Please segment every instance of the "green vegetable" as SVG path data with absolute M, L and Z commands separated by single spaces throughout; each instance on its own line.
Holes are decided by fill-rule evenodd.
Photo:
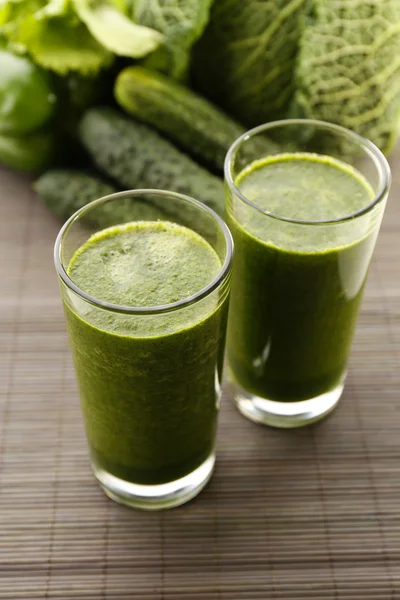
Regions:
M 84 75 L 95 74 L 101 69 L 110 65 L 115 54 L 136 58 L 141 57 L 155 49 L 163 41 L 163 36 L 158 32 L 136 24 L 127 17 L 128 2 L 124 0 L 102 0 L 95 2 L 88 0 L 0 0 L 0 31 L 11 45 L 17 45 L 20 50 L 30 54 L 37 64 L 47 69 L 53 70 L 59 74 L 64 74 L 70 71 L 76 71 Z
M 71 170 L 50 170 L 44 174 L 35 182 L 34 187 L 43 203 L 58 217 L 63 220 L 67 219 L 78 210 L 90 202 L 118 191 L 99 177 L 84 172 Z M 86 220 L 93 225 L 101 227 L 107 227 L 131 220 L 143 219 L 148 220 L 156 220 L 163 216 L 161 211 L 155 207 L 136 200 L 132 202 L 129 198 L 116 204 L 112 203 L 106 203 L 89 214 Z
M 43 0 L 25 0 L 21 1 L 5 0 L 0 6 L 0 29 L 11 44 L 16 45 L 25 52 L 30 54 L 37 64 L 47 69 L 53 70 L 60 74 L 64 74 L 71 70 L 78 71 L 84 75 L 97 72 L 102 68 L 109 65 L 112 60 L 112 54 L 92 37 L 86 26 L 78 20 L 70 2 L 59 3 L 54 0 L 50 3 Z
M 266 2 L 251 0 L 216 0 L 212 7 L 209 25 L 194 51 L 192 75 L 196 87 L 243 123 L 250 126 L 289 116 L 301 116 L 327 120 L 348 127 L 372 140 L 384 151 L 389 151 L 397 136 L 400 111 L 400 0 L 278 0 Z
M 333 3 L 323 0 L 314 1 L 314 8 L 302 37 L 296 72 L 297 89 L 294 100 L 293 113 L 300 116 L 336 122 L 369 138 L 387 153 L 397 138 L 400 111 L 400 3 L 396 0 L 381 0 L 377 2 L 350 2 L 346 0 L 337 0 Z
M 113 187 L 103 181 L 99 178 L 79 171 L 65 170 L 50 170 L 42 175 L 35 183 L 34 187 L 40 198 L 47 207 L 58 217 L 65 220 L 88 203 L 96 199 L 110 194 L 116 191 Z
M 205 94 L 245 124 L 251 126 L 286 116 L 295 88 L 295 67 L 299 41 L 303 30 L 301 15 L 308 0 L 277 0 L 265 2 L 258 2 L 254 0 L 216 0 L 212 6 L 210 22 L 194 53 L 193 64 L 193 76 L 196 86 Z
M 118 55 L 136 58 L 140 58 L 157 48 L 164 38 L 158 31 L 135 24 L 124 13 L 125 3 L 118 0 L 99 0 L 95 3 L 90 0 L 72 0 L 77 14 L 86 25 L 94 38 L 106 48 Z
M 15 169 L 31 172 L 37 171 L 49 165 L 53 159 L 55 147 L 55 134 L 48 129 L 49 122 L 53 116 L 56 100 L 48 74 L 24 57 L 15 55 L 0 48 L 0 163 Z
M 125 188 L 142 188 L 165 189 L 183 193 L 202 201 L 221 214 L 223 214 L 224 194 L 222 181 L 202 168 L 151 129 L 128 118 L 113 109 L 103 108 L 95 108 L 87 111 L 82 120 L 80 128 L 82 140 L 97 166 Z
M 163 33 L 165 37 L 165 42 L 156 53 L 147 59 L 148 66 L 160 69 L 175 79 L 183 79 L 186 75 L 189 63 L 191 47 L 200 37 L 208 21 L 210 8 L 214 0 L 187 0 L 183 1 L 175 0 L 133 0 L 133 19 L 138 23 L 155 29 Z
M 55 100 L 48 74 L 24 57 L 18 56 L 4 50 L 0 50 L 0 135 L 19 135 L 32 132 L 40 128 L 48 122 L 53 115 L 55 104 Z
M 122 71 L 116 80 L 115 89 L 115 96 L 120 105 L 129 113 L 138 119 L 154 127 L 164 134 L 183 148 L 200 159 L 221 170 L 223 166 L 226 153 L 233 141 L 243 133 L 244 129 L 207 101 L 188 89 L 163 76 L 139 67 L 129 67 Z
M 55 141 L 53 132 L 43 131 L 19 137 L 0 135 L 0 163 L 14 169 L 30 172 L 37 172 L 51 164 L 54 155 Z

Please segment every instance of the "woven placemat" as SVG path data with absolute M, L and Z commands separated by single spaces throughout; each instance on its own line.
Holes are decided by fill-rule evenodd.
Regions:
M 107 499 L 95 483 L 89 466 L 74 377 L 52 257 L 52 248 L 59 224 L 31 193 L 28 180 L 0 170 L 0 393 L 0 599 L 99 599 L 188 600 L 317 599 L 391 600 L 400 598 L 400 153 L 393 156 L 394 186 L 375 254 L 350 363 L 346 391 L 336 412 L 319 425 L 296 431 L 278 431 L 251 424 L 236 412 L 225 393 L 220 422 L 217 469 L 212 481 L 196 500 L 178 509 L 162 513 L 146 513 L 121 507 Z

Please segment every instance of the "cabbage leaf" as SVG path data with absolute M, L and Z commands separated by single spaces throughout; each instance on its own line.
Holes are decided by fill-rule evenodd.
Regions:
M 302 17 L 307 0 L 217 0 L 213 5 L 209 24 L 202 38 L 195 48 L 193 63 L 193 83 L 206 95 L 219 104 L 245 124 L 251 126 L 276 118 L 285 116 L 295 90 L 294 74 L 298 45 L 302 31 Z
M 388 152 L 397 138 L 400 108 L 400 0 L 245 0 L 219 0 L 213 4 L 210 22 L 202 38 L 195 48 L 193 64 L 193 82 L 195 86 L 246 125 L 250 126 L 289 116 L 306 117 L 334 122 L 353 130 L 375 142 L 383 151 Z
M 292 114 L 334 122 L 349 128 L 370 139 L 386 152 L 392 147 L 397 137 L 397 125 L 400 114 L 400 4 L 398 0 L 326 0 L 315 0 L 301 43 L 296 74 L 296 92 Z
M 165 36 L 165 42 L 156 53 L 148 58 L 147 66 L 157 68 L 176 79 L 184 79 L 187 73 L 192 45 L 198 40 L 208 22 L 210 9 L 213 0 L 133 0 L 133 20 L 140 24 L 157 30 Z

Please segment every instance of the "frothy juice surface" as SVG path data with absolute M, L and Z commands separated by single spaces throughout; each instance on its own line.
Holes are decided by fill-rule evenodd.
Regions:
M 360 173 L 349 165 L 327 156 L 305 153 L 287 153 L 266 158 L 255 162 L 241 172 L 235 182 L 245 197 L 261 208 L 277 215 L 297 220 L 326 221 L 342 218 L 363 208 L 371 201 L 374 195 L 370 185 Z
M 298 401 L 312 398 L 335 387 L 343 377 L 376 234 L 359 235 L 355 226 L 353 239 L 346 228 L 346 242 L 335 227 L 295 225 L 279 218 L 268 217 L 253 209 L 245 208 L 241 219 L 228 210 L 228 221 L 235 241 L 235 254 L 228 335 L 228 350 L 230 366 L 239 384 L 252 393 L 263 398 L 279 401 Z M 328 221 L 342 218 L 366 207 L 374 197 L 372 188 L 363 176 L 351 166 L 329 157 L 313 154 L 297 153 L 276 155 L 254 162 L 240 173 L 235 183 L 244 196 L 263 210 L 278 216 L 305 221 Z
M 81 300 L 77 305 L 65 302 L 66 314 L 79 384 L 86 427 L 95 465 L 124 480 L 145 484 L 157 484 L 180 478 L 200 465 L 213 451 L 217 416 L 218 390 L 216 383 L 221 375 L 226 318 L 226 304 L 219 305 L 214 297 L 207 297 L 194 305 L 161 315 L 126 315 L 99 309 L 86 303 L 83 313 Z M 221 260 L 207 241 L 190 229 L 165 221 L 149 222 L 142 221 L 109 228 L 94 234 L 75 254 L 70 261 L 68 273 L 73 282 L 82 290 L 100 300 L 115 304 L 134 307 L 150 307 L 167 305 L 189 297 L 206 287 L 221 270 Z
M 107 229 L 93 235 L 75 254 L 69 265 L 69 275 L 80 288 L 96 298 L 115 304 L 137 307 L 147 307 L 165 305 L 187 298 L 200 290 L 213 280 L 221 268 L 221 262 L 212 247 L 199 235 L 187 228 L 176 224 L 162 221 L 150 222 L 143 221 L 131 223 Z

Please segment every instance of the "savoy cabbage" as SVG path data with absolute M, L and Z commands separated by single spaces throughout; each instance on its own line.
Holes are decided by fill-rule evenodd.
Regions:
M 296 57 L 302 28 L 301 16 L 307 0 L 216 0 L 212 8 L 210 21 L 203 37 L 195 49 L 193 60 L 193 83 L 212 99 L 221 105 L 245 124 L 250 126 L 285 116 L 295 90 L 294 74 Z
M 190 51 L 194 42 L 198 40 L 208 23 L 210 8 L 213 0 L 133 0 L 133 11 L 132 18 L 136 23 L 156 30 L 163 34 L 164 42 L 155 55 L 151 57 L 148 66 L 155 65 L 175 79 L 182 79 L 186 76 L 190 58 Z
M 367 137 L 387 152 L 397 139 L 397 124 L 400 114 L 400 2 L 396 0 L 319 0 L 314 2 L 314 9 L 301 39 L 296 71 L 296 92 L 294 98 L 293 113 L 300 116 L 336 122 Z
M 195 48 L 192 67 L 193 84 L 249 127 L 278 118 L 297 116 L 327 120 L 347 127 L 369 138 L 385 151 L 389 151 L 397 136 L 397 126 L 400 114 L 400 0 L 215 0 L 209 24 L 202 38 Z

